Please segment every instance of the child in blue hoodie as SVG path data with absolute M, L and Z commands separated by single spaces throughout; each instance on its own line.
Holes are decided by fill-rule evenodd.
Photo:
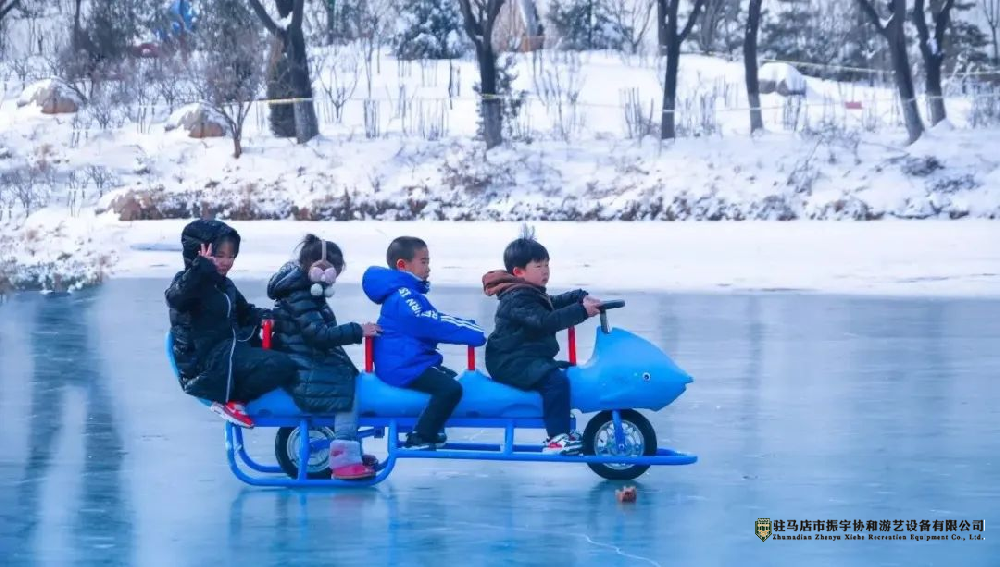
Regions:
M 430 395 L 430 399 L 411 433 L 407 436 L 406 447 L 421 450 L 432 450 L 446 441 L 443 426 L 461 400 L 462 386 L 455 379 L 458 373 L 443 366 L 443 358 L 437 349 L 439 343 L 478 346 L 486 344 L 485 332 L 473 321 L 439 313 L 427 299 L 430 284 L 427 280 L 430 272 L 428 247 L 424 241 L 415 237 L 403 236 L 391 241 L 387 251 L 387 268 L 372 266 L 363 274 L 362 287 L 368 298 L 382 306 L 377 324 L 382 328 L 382 336 L 374 342 L 374 369 L 378 378 L 393 386 L 416 390 Z

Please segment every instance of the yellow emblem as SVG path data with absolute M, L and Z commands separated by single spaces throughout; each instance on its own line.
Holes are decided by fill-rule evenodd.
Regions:
M 772 530 L 771 522 L 770 518 L 758 518 L 755 523 L 755 533 L 761 540 L 763 542 L 771 536 Z

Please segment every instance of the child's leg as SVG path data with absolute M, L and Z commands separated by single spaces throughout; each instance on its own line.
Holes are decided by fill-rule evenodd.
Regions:
M 357 440 L 358 432 L 358 420 L 359 414 L 358 399 L 357 395 L 355 395 L 351 408 L 347 410 L 336 413 L 334 425 L 335 439 L 339 440 L 352 441 Z
M 244 403 L 254 400 L 277 388 L 291 386 L 298 378 L 298 368 L 294 360 L 284 354 L 274 351 L 251 347 L 239 342 L 234 349 L 232 360 L 232 389 L 229 399 Z
M 458 374 L 444 367 L 432 367 L 407 386 L 411 389 L 430 394 L 431 398 L 427 406 L 421 414 L 414 428 L 415 432 L 423 442 L 434 443 L 445 423 L 461 400 L 462 394 L 462 385 L 453 378 Z
M 534 389 L 540 393 L 543 401 L 543 414 L 547 432 L 550 439 L 558 435 L 570 433 L 570 415 L 571 409 L 570 384 L 563 370 L 557 369 L 552 371 L 536 384 Z

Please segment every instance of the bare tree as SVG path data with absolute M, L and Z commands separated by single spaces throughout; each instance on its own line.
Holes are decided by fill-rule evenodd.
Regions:
M 276 24 L 259 0 L 249 0 L 250 5 L 265 27 L 280 43 L 283 48 L 286 64 L 287 74 L 281 73 L 275 80 L 287 83 L 295 100 L 293 106 L 296 141 L 301 144 L 307 142 L 320 133 L 313 103 L 313 92 L 303 30 L 303 22 L 304 0 L 275 0 L 280 19 L 289 22 L 283 27 Z
M 264 82 L 264 59 L 259 35 L 255 31 L 245 30 L 228 30 L 228 34 L 217 34 L 226 46 L 205 46 L 203 57 L 195 69 L 194 85 L 198 95 L 223 117 L 233 139 L 234 149 L 233 157 L 238 159 L 242 154 L 242 138 L 244 123 L 253 103 L 259 95 Z
M 653 8 L 656 0 L 611 0 L 609 9 L 614 22 L 619 30 L 625 32 L 624 40 L 631 54 L 637 54 L 652 21 Z
M 985 20 L 991 32 L 994 57 L 994 63 L 1000 63 L 1000 46 L 998 46 L 998 28 L 1000 28 L 1000 0 L 980 0 L 980 5 L 984 14 Z
M 743 47 L 746 84 L 750 109 L 751 134 L 763 129 L 758 70 L 757 45 L 761 19 L 762 4 L 763 0 L 750 0 L 748 17 Z
M 498 16 L 505 0 L 459 0 L 466 32 L 475 47 L 481 82 L 481 104 L 487 150 L 502 144 L 502 103 L 497 92 L 497 57 L 492 44 L 493 30 Z
M 933 39 L 931 38 L 925 16 L 925 0 L 915 0 L 912 16 L 918 33 L 920 51 L 925 65 L 925 88 L 929 103 L 932 127 L 946 119 L 946 113 L 941 84 L 941 70 L 947 51 L 944 44 L 946 32 L 950 26 L 951 18 L 951 11 L 954 5 L 954 0 L 931 0 L 930 5 L 932 20 L 934 24 Z
M 693 8 L 683 29 L 678 33 L 678 15 L 680 0 L 658 0 L 658 13 L 663 15 L 658 22 L 659 35 L 666 57 L 666 65 L 662 106 L 661 139 L 673 139 L 675 135 L 675 119 L 677 80 L 681 45 L 691 32 L 704 5 L 706 0 L 695 0 Z
M 924 126 L 919 113 L 914 91 L 912 73 L 910 66 L 904 25 L 906 17 L 906 0 L 889 0 L 889 18 L 884 23 L 872 0 L 857 0 L 859 6 L 868 17 L 870 22 L 887 41 L 905 123 L 911 144 L 921 137 L 924 131 Z
M 335 119 L 339 124 L 342 120 L 344 107 L 353 94 L 358 84 L 360 75 L 360 65 L 361 53 L 354 48 L 342 47 L 335 49 L 331 55 L 332 64 L 326 65 L 327 58 L 323 57 L 314 64 L 315 73 L 335 112 Z

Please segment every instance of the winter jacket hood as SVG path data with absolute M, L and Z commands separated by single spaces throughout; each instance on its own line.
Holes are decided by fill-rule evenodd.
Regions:
M 411 273 L 401 270 L 394 270 L 377 266 L 371 266 L 364 272 L 362 279 L 362 287 L 364 292 L 369 299 L 377 304 L 381 305 L 392 295 L 396 293 L 402 288 L 418 294 L 427 294 L 430 289 L 430 283 L 419 279 Z
M 309 280 L 307 275 L 296 262 L 288 262 L 279 269 L 276 273 L 272 275 L 267 287 L 267 297 L 273 300 L 279 300 L 299 291 L 304 291 L 309 292 L 312 284 Z
M 500 296 L 507 292 L 521 289 L 534 290 L 541 294 L 545 295 L 547 291 L 545 287 L 530 283 L 523 279 L 513 275 L 505 270 L 493 270 L 485 274 L 482 279 L 484 293 L 488 296 Z
M 237 231 L 223 222 L 215 220 L 195 220 L 185 226 L 181 234 L 182 252 L 186 269 L 190 268 L 199 254 L 201 246 L 207 244 L 215 244 L 225 237 L 232 238 L 235 242 L 235 251 L 238 255 L 241 238 Z

